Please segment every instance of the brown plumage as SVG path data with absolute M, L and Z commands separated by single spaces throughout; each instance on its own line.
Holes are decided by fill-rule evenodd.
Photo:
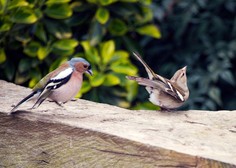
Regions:
M 175 109 L 181 106 L 185 103 L 189 96 L 189 90 L 187 85 L 186 66 L 176 71 L 172 78 L 170 80 L 163 77 L 155 73 L 137 53 L 133 53 L 136 58 L 142 63 L 146 70 L 148 74 L 149 78 L 137 77 L 131 76 L 127 76 L 128 79 L 131 80 L 137 81 L 139 85 L 147 86 L 146 87 L 146 89 L 150 95 L 149 100 L 154 104 L 161 107 L 163 109 Z

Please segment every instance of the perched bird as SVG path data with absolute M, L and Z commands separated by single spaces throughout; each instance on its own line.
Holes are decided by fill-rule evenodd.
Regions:
M 77 94 L 80 89 L 82 85 L 83 79 L 83 74 L 84 72 L 88 73 L 92 76 L 92 71 L 89 62 L 82 58 L 72 58 L 72 59 L 62 65 L 53 71 L 48 74 L 37 83 L 33 89 L 31 94 L 30 94 L 18 103 L 11 111 L 12 112 L 13 112 L 23 103 L 32 99 L 36 99 L 36 101 L 32 108 L 36 108 L 47 98 L 49 98 L 54 101 L 58 104 L 64 103 L 72 99 Z
M 136 77 L 132 76 L 127 76 L 128 79 L 131 80 L 137 81 L 140 85 L 146 86 L 146 89 L 150 95 L 149 100 L 149 101 L 163 109 L 169 110 L 170 109 L 175 109 L 183 105 L 186 100 L 188 99 L 189 95 L 189 90 L 187 85 L 186 66 L 176 72 L 170 80 L 163 77 L 159 75 L 154 73 L 153 71 L 146 63 L 141 57 L 141 56 L 136 53 L 133 53 L 136 58 L 142 63 L 146 70 L 148 74 L 149 78 Z

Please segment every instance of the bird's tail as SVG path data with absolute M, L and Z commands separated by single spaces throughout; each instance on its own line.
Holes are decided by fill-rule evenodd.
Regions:
M 36 91 L 33 92 L 23 99 L 16 105 L 15 106 L 11 111 L 11 113 L 15 111 L 19 106 L 25 102 L 26 102 L 32 99 L 34 95 L 38 93 L 37 89 Z

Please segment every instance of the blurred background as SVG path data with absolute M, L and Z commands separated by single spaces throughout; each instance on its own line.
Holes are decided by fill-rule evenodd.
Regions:
M 145 70 L 141 64 L 132 56 L 132 51 L 138 51 L 154 71 L 170 79 L 176 70 L 186 65 L 188 66 L 187 72 L 190 97 L 182 109 L 205 109 L 209 110 L 236 109 L 236 84 L 235 80 L 236 74 L 236 0 L 230 0 L 46 0 L 0 0 L 0 78 L 26 87 L 32 87 L 45 75 L 72 57 L 84 57 L 91 63 L 94 74 L 92 77 L 85 75 L 83 86 L 77 97 L 94 101 L 111 104 L 126 108 L 137 109 L 159 109 L 148 102 L 148 95 L 144 87 L 138 85 L 134 82 L 126 80 L 125 75 L 134 75 L 147 77 Z

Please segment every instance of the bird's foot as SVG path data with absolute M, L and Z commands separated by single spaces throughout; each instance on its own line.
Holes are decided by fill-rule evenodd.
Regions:
M 77 98 L 72 98 L 71 101 L 77 101 Z
M 170 109 L 162 107 L 160 107 L 160 112 L 172 112 L 176 109 Z
M 59 102 L 55 102 L 58 106 L 63 107 L 64 107 L 63 104 L 65 103 Z

